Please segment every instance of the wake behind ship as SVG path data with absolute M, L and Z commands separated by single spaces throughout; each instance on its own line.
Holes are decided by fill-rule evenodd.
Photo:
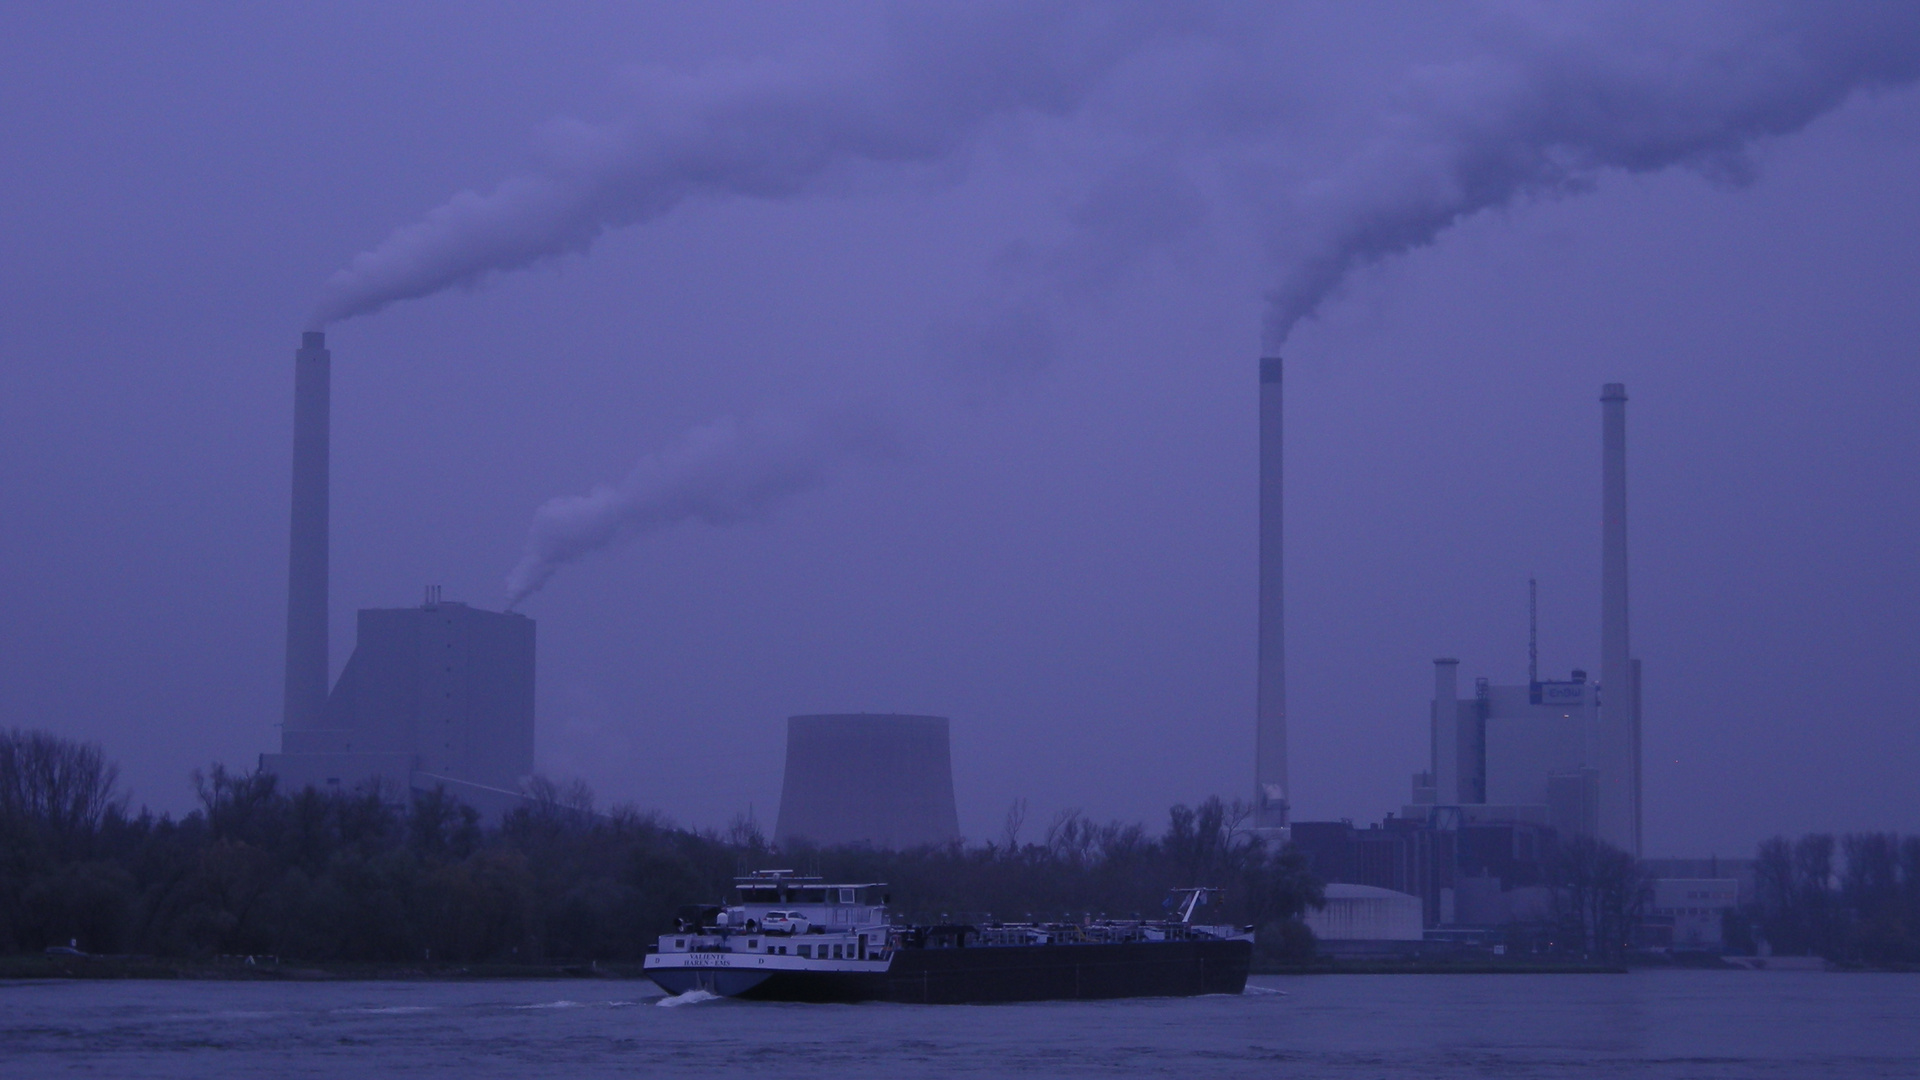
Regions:
M 936 1004 L 1241 993 L 1251 961 L 1252 939 L 1249 928 L 1196 924 L 1193 916 L 1218 894 L 1216 889 L 1192 888 L 1177 891 L 1177 915 L 1164 921 L 1104 920 L 1081 923 L 1014 923 L 895 925 L 888 919 L 883 883 L 835 883 L 776 869 L 736 879 L 737 904 L 683 910 L 675 933 L 663 935 L 644 961 L 647 976 L 672 995 L 696 990 L 745 999 L 811 1002 L 881 1001 Z

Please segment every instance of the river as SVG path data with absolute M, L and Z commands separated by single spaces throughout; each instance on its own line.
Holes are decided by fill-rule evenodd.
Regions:
M 266 1077 L 551 1077 L 891 1078 L 990 1077 L 1403 1077 L 1438 1080 L 1460 1077 L 1920 1078 L 1920 976 L 1797 972 L 1649 971 L 1623 975 L 1504 975 L 1256 977 L 1245 996 L 963 1007 L 881 1005 L 813 1006 L 665 999 L 645 981 L 333 982 L 94 981 L 0 983 L 0 1077 L 111 1076 L 236 1080 Z

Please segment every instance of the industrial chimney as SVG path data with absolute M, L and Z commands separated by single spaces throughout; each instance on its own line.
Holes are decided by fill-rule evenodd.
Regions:
M 322 331 L 307 331 L 295 356 L 294 425 L 287 636 L 283 725 L 287 730 L 320 726 L 327 694 L 328 656 L 330 357 Z
M 1271 356 L 1260 361 L 1260 467 L 1257 695 L 1256 712 L 1256 829 L 1286 830 L 1290 819 L 1286 717 L 1283 582 L 1282 359 Z
M 1599 827 L 1601 838 L 1638 858 L 1641 853 L 1641 815 L 1638 663 L 1631 658 L 1629 641 L 1628 596 L 1626 461 L 1626 396 L 1623 384 L 1613 383 L 1603 386 L 1603 500 L 1601 650 L 1601 702 L 1597 743 L 1600 776 Z

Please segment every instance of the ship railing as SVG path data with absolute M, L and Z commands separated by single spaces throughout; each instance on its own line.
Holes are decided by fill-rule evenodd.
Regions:
M 980 926 L 966 931 L 967 944 L 983 946 L 1018 946 L 1048 944 L 1120 944 L 1153 941 L 1186 941 L 1195 936 L 1191 928 L 1181 924 L 1127 922 L 1123 923 L 1059 924 L 1009 924 Z

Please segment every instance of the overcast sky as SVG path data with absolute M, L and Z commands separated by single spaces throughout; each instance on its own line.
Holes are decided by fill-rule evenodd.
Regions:
M 408 3 L 7 5 L 0 25 L 0 721 L 102 742 L 138 803 L 176 812 L 191 806 L 190 770 L 279 748 L 293 351 L 310 319 L 330 320 L 334 391 L 332 652 L 336 674 L 352 647 L 353 609 L 418 603 L 422 588 L 499 609 L 512 573 L 539 628 L 538 756 L 543 770 L 701 826 L 777 807 L 786 715 L 837 710 L 949 715 L 963 832 L 993 836 L 1010 800 L 1160 825 L 1169 803 L 1252 793 L 1257 357 L 1275 347 L 1287 358 L 1290 746 L 1296 818 L 1378 820 L 1425 765 L 1432 658 L 1458 655 L 1465 678 L 1525 679 L 1527 576 L 1540 579 L 1542 667 L 1598 671 L 1599 387 L 1628 385 L 1632 644 L 1644 663 L 1647 853 L 1740 854 L 1775 831 L 1920 829 L 1920 424 L 1920 31 L 1913 6 L 1265 4 L 1244 8 Z

